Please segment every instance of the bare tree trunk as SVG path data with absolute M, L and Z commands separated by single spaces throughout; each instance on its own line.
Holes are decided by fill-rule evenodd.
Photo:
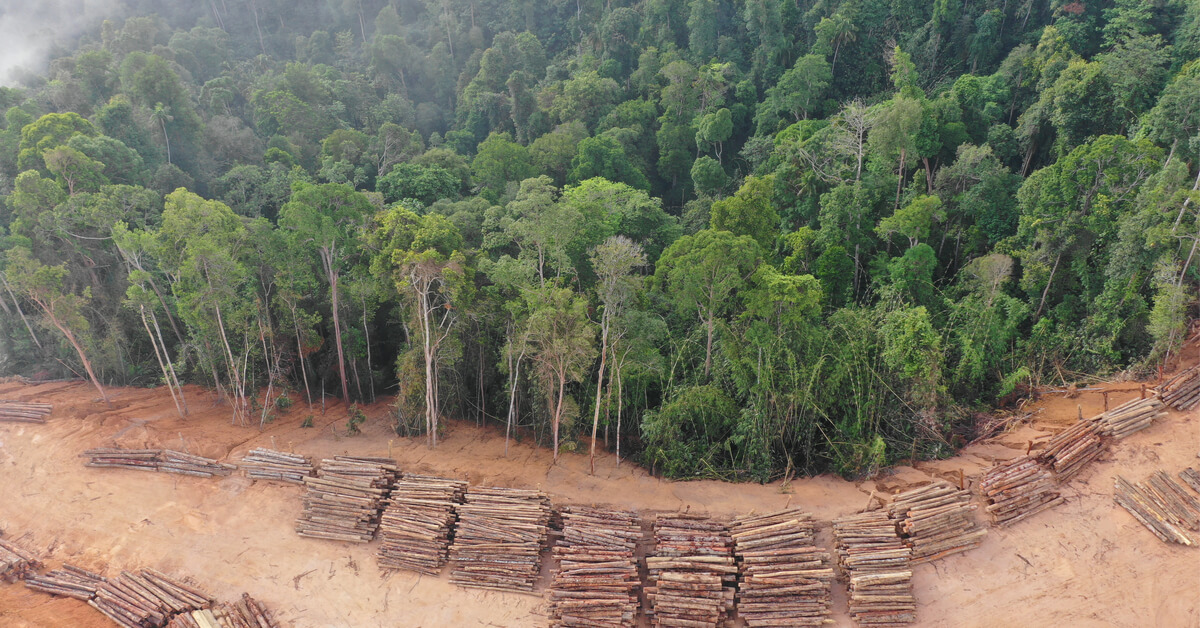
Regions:
M 100 394 L 102 399 L 106 404 L 110 403 L 107 395 L 103 387 L 95 374 L 91 364 L 84 351 L 73 332 L 54 316 L 48 304 L 35 300 L 35 301 L 45 312 L 51 323 L 62 332 L 68 341 L 76 351 L 91 381 Z
M 371 402 L 373 403 L 376 397 L 375 394 L 373 372 L 371 366 L 371 351 L 369 331 L 367 316 L 367 307 L 364 293 L 361 299 L 363 311 L 363 328 L 366 351 L 366 362 L 369 379 L 369 388 L 371 395 Z
M 234 396 L 232 400 L 235 421 L 245 422 L 242 410 L 244 399 L 239 370 L 235 359 L 232 353 L 223 322 L 223 319 L 219 305 L 215 305 L 215 311 L 218 325 L 225 350 L 231 376 Z
M 507 420 L 505 438 L 505 456 L 507 456 L 510 435 L 516 410 L 516 406 L 517 388 L 519 384 L 519 374 L 521 363 L 524 357 L 524 348 L 518 357 L 514 366 L 511 356 L 511 351 L 509 356 L 510 366 L 510 373 L 513 373 L 510 385 L 510 401 Z
M 1036 322 L 1045 304 L 1053 279 L 1062 257 L 1062 253 L 1059 253 L 1056 258 L 1055 263 L 1048 278 L 1046 286 L 1041 296 L 1038 308 L 1033 317 Z
M 564 368 L 558 370 L 558 397 L 552 423 L 553 443 L 553 460 L 556 465 L 559 457 L 559 432 L 565 392 L 565 383 L 566 373 Z
M 139 313 L 145 329 L 149 337 L 157 359 L 167 384 L 173 402 L 176 406 L 179 416 L 183 417 L 185 414 L 176 394 L 171 377 L 170 377 L 157 341 L 149 326 L 146 315 L 144 306 L 139 306 Z M 165 353 L 165 346 L 163 349 Z
M 13 293 L 4 276 L 0 273 L 0 282 L 2 282 L 25 326 L 32 339 L 39 348 L 43 348 L 42 345 L 33 330 L 23 311 L 17 298 Z
M 301 369 L 305 387 L 307 400 L 310 411 L 312 408 L 312 401 L 310 388 L 305 365 L 305 358 L 298 325 L 295 325 L 296 336 L 298 352 L 297 354 Z M 295 320 L 295 313 L 293 308 L 293 320 Z
M 333 267 L 333 250 L 329 247 L 320 247 L 320 252 L 330 284 L 331 304 L 334 327 L 336 348 L 338 356 L 338 366 L 344 400 L 346 404 L 350 403 L 345 365 L 344 353 L 340 329 L 340 305 L 338 293 L 338 274 Z
M 710 312 L 706 322 L 707 328 L 706 354 L 705 361 L 705 377 L 707 378 L 710 372 L 712 348 L 714 335 L 714 315 Z
M 608 340 L 609 326 L 607 310 L 604 316 L 602 334 L 601 360 L 598 374 L 590 452 L 590 473 L 594 475 L 594 467 L 595 453 L 599 419 L 604 376 L 608 351 Z
M 619 364 L 615 373 L 617 384 L 617 413 L 616 436 L 616 452 L 617 464 L 619 467 L 621 460 L 621 456 L 620 452 L 621 440 L 622 410 L 623 406 L 622 385 L 622 376 L 621 367 Z
M 152 309 L 150 312 L 150 318 L 158 337 L 159 342 L 163 349 L 164 354 L 167 358 L 166 363 L 171 377 L 178 392 L 183 409 L 185 417 L 189 412 L 182 386 L 173 367 L 173 363 L 167 354 L 165 341 L 163 339 L 160 326 Z

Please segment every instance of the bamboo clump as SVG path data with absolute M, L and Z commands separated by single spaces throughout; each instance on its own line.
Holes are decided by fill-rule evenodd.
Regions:
M 1200 515 L 1200 510 L 1193 510 L 1190 505 L 1178 499 L 1175 493 L 1176 487 L 1181 494 L 1185 490 L 1176 484 L 1174 488 L 1164 486 L 1163 478 L 1169 483 L 1174 484 L 1166 474 L 1160 471 L 1150 477 L 1148 482 L 1132 483 L 1120 476 L 1116 477 L 1114 485 L 1114 501 L 1125 509 L 1139 522 L 1164 542 L 1190 546 L 1195 544 L 1195 539 L 1186 531 L 1187 526 L 1195 529 L 1195 517 Z
M 331 459 L 322 460 L 316 477 L 303 477 L 307 489 L 303 503 L 303 511 L 294 528 L 300 536 L 360 543 L 371 542 L 379 523 L 381 511 L 399 471 L 394 462 L 388 459 L 339 456 Z
M 262 448 L 257 448 L 250 451 L 241 461 L 239 466 L 245 471 L 246 477 L 257 480 L 277 481 L 298 484 L 303 484 L 305 477 L 314 476 L 314 466 L 311 457 Z
M 849 581 L 849 609 L 851 617 L 857 624 L 875 627 L 896 627 L 908 625 L 916 620 L 916 603 L 912 593 L 912 549 L 906 545 L 898 535 L 896 523 L 890 518 L 888 512 L 880 510 L 841 518 L 832 522 L 839 563 Z
M 37 556 L 14 543 L 0 538 L 0 581 L 11 583 L 24 579 L 34 574 L 35 570 L 41 567 L 41 563 Z
M 1178 374 L 1157 388 L 1161 401 L 1175 410 L 1186 411 L 1196 406 L 1200 401 L 1200 367 L 1192 367 Z
M 48 594 L 74 598 L 85 602 L 94 598 L 99 588 L 105 581 L 104 577 L 78 567 L 64 564 L 62 569 L 53 570 L 43 575 L 32 575 L 26 578 L 25 586 L 31 589 Z
M 798 509 L 791 509 L 763 515 L 754 515 L 736 518 L 729 527 L 740 576 L 736 600 L 738 616 L 750 627 L 817 626 L 830 622 L 832 581 L 834 576 L 829 552 L 815 546 L 815 524 L 812 516 Z
M 450 548 L 451 582 L 461 586 L 522 592 L 532 592 L 540 571 L 541 553 L 547 542 L 551 512 L 549 497 L 542 491 L 492 487 L 470 487 L 465 494 L 465 503 L 456 505 L 458 521 Z
M 635 626 L 638 607 L 638 591 L 640 584 L 636 551 L 643 532 L 635 513 L 569 506 L 561 511 L 562 539 L 554 546 L 554 556 L 560 561 L 550 588 L 550 611 L 552 627 L 593 627 L 622 628 Z
M 119 577 L 107 579 L 97 587 L 95 597 L 86 602 L 123 628 L 163 628 L 174 615 L 209 607 L 213 601 L 210 595 L 152 569 L 144 569 L 139 575 L 123 570 Z
M 1100 434 L 1101 424 L 1096 421 L 1077 421 L 1065 430 L 1054 436 L 1047 445 L 1036 457 L 1039 462 L 1052 470 L 1060 482 L 1071 478 L 1103 453 L 1107 445 L 1107 439 Z
M 1098 431 L 1100 435 L 1121 439 L 1148 427 L 1157 419 L 1166 415 L 1163 402 L 1156 398 L 1152 397 L 1145 399 L 1135 399 L 1090 419 L 1098 424 Z
M 168 623 L 166 628 L 282 628 L 263 604 L 243 593 L 242 598 L 233 604 L 221 603 L 210 609 L 202 609 L 178 614 Z
M 410 570 L 429 575 L 437 575 L 448 559 L 448 549 L 455 520 L 455 506 L 462 502 L 467 486 L 466 481 L 407 474 L 396 482 L 381 518 L 379 531 L 382 541 L 378 553 L 378 562 L 381 568 Z
M 726 525 L 699 515 L 674 514 L 659 516 L 654 525 L 655 546 L 652 556 L 647 557 L 648 579 L 647 593 L 654 626 L 698 628 L 724 625 L 733 611 L 735 601 L 737 568 L 733 553 L 733 540 Z
M 930 561 L 977 547 L 987 533 L 986 529 L 977 526 L 972 513 L 976 510 L 968 491 L 962 490 L 943 480 L 896 495 L 889 508 L 889 516 L 897 522 L 898 530 L 903 540 L 913 550 L 912 563 L 918 563 Z
M 119 468 L 170 473 L 201 477 L 228 476 L 237 468 L 233 465 L 222 463 L 216 460 L 172 450 L 145 449 L 98 448 L 85 451 L 81 456 L 89 459 L 84 466 L 99 468 Z
M 985 473 L 979 484 L 979 493 L 987 502 L 986 511 L 991 515 L 995 525 L 1010 525 L 1062 503 L 1063 499 L 1056 489 L 1051 473 L 1032 457 L 1024 456 L 993 467 Z
M 45 424 L 47 415 L 52 411 L 52 404 L 23 402 L 8 400 L 0 400 L 0 422 L 12 422 Z

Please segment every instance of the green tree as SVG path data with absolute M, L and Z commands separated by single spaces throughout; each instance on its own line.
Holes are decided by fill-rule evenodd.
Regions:
M 740 236 L 744 235 L 753 238 L 763 251 L 773 251 L 775 239 L 779 224 L 779 217 L 772 202 L 775 180 L 773 174 L 765 177 L 748 177 L 740 189 L 731 197 L 714 202 L 712 208 L 711 228 L 715 230 L 724 230 Z

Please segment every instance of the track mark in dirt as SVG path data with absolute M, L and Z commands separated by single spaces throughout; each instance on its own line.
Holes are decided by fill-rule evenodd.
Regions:
M 300 581 L 307 576 L 315 571 L 315 569 L 311 569 L 298 575 L 293 578 L 293 583 L 294 587 L 297 591 L 301 590 L 300 585 Z

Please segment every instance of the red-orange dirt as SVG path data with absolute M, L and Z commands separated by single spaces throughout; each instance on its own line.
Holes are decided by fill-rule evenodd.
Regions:
M 927 481 L 931 476 L 971 481 L 993 462 L 1021 455 L 1082 413 L 1087 417 L 1102 411 L 1101 394 L 1045 395 L 1031 422 L 968 448 L 952 459 L 897 468 L 873 480 L 852 482 L 828 475 L 766 485 L 666 481 L 605 454 L 591 476 L 586 455 L 567 454 L 554 466 L 549 451 L 527 443 L 514 443 L 505 457 L 503 433 L 464 422 L 452 423 L 442 443 L 432 451 L 419 439 L 398 438 L 390 431 L 384 403 L 369 407 L 362 435 L 346 437 L 344 407 L 332 404 L 324 415 L 300 403 L 264 428 L 231 426 L 228 409 L 202 388 L 186 388 L 192 415 L 180 420 L 166 390 L 113 389 L 111 408 L 99 402 L 87 383 L 3 384 L 0 398 L 54 403 L 48 424 L 0 424 L 0 530 L 45 554 L 51 568 L 65 561 L 103 572 L 148 567 L 190 577 L 220 599 L 234 599 L 245 590 L 268 605 L 285 624 L 302 628 L 349 627 L 546 626 L 546 604 L 541 596 L 460 589 L 443 577 L 381 572 L 373 560 L 377 544 L 355 545 L 297 537 L 291 526 L 301 509 L 301 487 L 252 481 L 240 476 L 210 479 L 85 467 L 78 454 L 91 446 L 166 447 L 236 463 L 249 448 L 265 446 L 323 457 L 339 454 L 390 455 L 407 471 L 465 478 L 473 483 L 544 489 L 556 503 L 591 503 L 652 512 L 687 508 L 721 517 L 798 505 L 812 511 L 824 525 L 819 540 L 830 546 L 828 520 L 863 509 L 873 498 Z M 980 548 L 915 568 L 914 582 L 920 625 L 948 627 L 1033 626 L 1200 627 L 1200 549 L 1163 544 L 1111 500 L 1114 475 L 1140 479 L 1159 467 L 1174 473 L 1198 462 L 1200 423 L 1197 413 L 1173 413 L 1150 428 L 1122 441 L 1063 489 L 1068 503 L 1008 528 L 992 528 Z M 0 585 L 0 628 L 112 626 L 105 618 L 81 602 L 34 593 L 20 585 Z M 1135 383 L 1109 383 L 1113 405 L 1137 395 Z M 834 596 L 837 625 L 849 625 L 843 592 Z M 315 414 L 315 428 L 299 427 L 308 415 Z

